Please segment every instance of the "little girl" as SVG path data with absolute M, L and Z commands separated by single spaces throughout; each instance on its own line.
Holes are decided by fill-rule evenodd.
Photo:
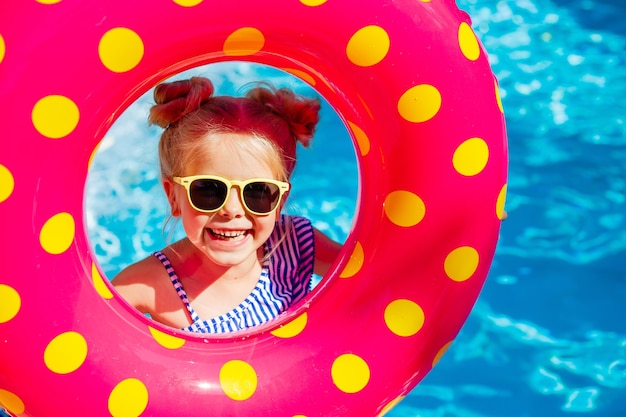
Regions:
M 247 328 L 267 322 L 301 299 L 309 292 L 312 272 L 323 276 L 333 262 L 341 246 L 311 226 L 309 219 L 280 214 L 290 188 L 289 180 L 296 161 L 296 141 L 308 146 L 319 118 L 320 101 L 299 96 L 287 89 L 276 89 L 264 84 L 251 89 L 244 97 L 214 96 L 214 86 L 207 78 L 193 77 L 188 80 L 159 84 L 154 91 L 155 104 L 150 111 L 149 121 L 164 128 L 159 145 L 162 182 L 173 216 L 181 218 L 186 237 L 123 270 L 113 281 L 115 288 L 131 305 L 160 323 L 192 332 L 207 333 L 223 333 Z

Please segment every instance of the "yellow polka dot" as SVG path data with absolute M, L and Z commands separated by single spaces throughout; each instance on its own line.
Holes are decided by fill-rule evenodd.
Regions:
M 221 386 L 225 394 L 231 399 L 241 401 L 246 400 L 252 396 L 256 390 L 258 381 L 256 372 L 253 367 L 246 362 L 239 360 L 231 360 L 223 365 L 219 374 L 219 378 Z
M 22 400 L 18 396 L 11 392 L 0 388 L 0 407 L 4 408 L 11 413 L 17 415 L 23 414 L 25 411 L 25 406 Z
M 340 274 L 340 278 L 349 278 L 353 276 L 360 271 L 363 265 L 364 261 L 364 251 L 362 246 L 360 242 L 356 242 L 354 249 L 352 253 L 346 266 Z
M 475 248 L 464 246 L 456 249 L 449 253 L 444 262 L 444 270 L 448 277 L 454 281 L 461 282 L 470 278 L 475 272 L 479 263 L 479 255 Z
M 378 417 L 383 417 L 397 405 L 406 397 L 402 395 L 389 402 L 386 406 L 385 406 L 377 416 Z
M 507 184 L 505 184 L 501 189 L 497 198 L 496 207 L 496 213 L 497 217 L 500 221 L 504 219 L 504 210 L 506 198 L 507 190 Z
M 458 173 L 465 176 L 473 176 L 479 174 L 486 167 L 489 157 L 489 149 L 487 143 L 481 138 L 471 138 L 464 141 L 455 151 L 453 157 L 453 166 Z
M 48 5 L 60 3 L 63 0 L 35 0 L 39 3 Z
M 312 86 L 315 86 L 317 83 L 315 78 L 308 73 L 304 71 L 298 69 L 290 68 L 281 68 L 285 71 L 299 78 L 307 83 Z
M 77 105 L 70 99 L 64 96 L 58 95 L 51 95 L 42 98 L 34 106 L 32 112 L 32 121 L 35 128 L 39 133 L 48 138 L 55 139 L 63 138 L 71 133 L 77 127 L 80 117 L 80 113 Z
M 362 156 L 366 156 L 370 150 L 370 143 L 369 139 L 363 130 L 358 126 L 348 120 L 348 124 L 351 130 L 354 135 L 356 141 L 360 152 Z
M 106 68 L 116 73 L 123 73 L 131 70 L 139 64 L 144 55 L 144 44 L 140 36 L 132 30 L 124 27 L 118 27 L 108 30 L 102 37 L 99 42 L 98 51 L 101 61 Z
M 88 350 L 87 342 L 82 335 L 76 332 L 70 331 L 56 336 L 47 346 L 44 352 L 44 361 L 49 370 L 58 374 L 67 374 L 72 372 L 79 368 L 84 362 L 87 356 Z
M 356 65 L 363 67 L 368 67 L 379 63 L 388 53 L 390 46 L 390 41 L 389 36 L 383 28 L 374 25 L 370 25 L 360 29 L 352 36 L 347 45 L 346 52 L 349 60 Z
M 40 244 L 45 251 L 51 254 L 59 254 L 65 252 L 73 242 L 75 233 L 75 223 L 73 217 L 68 213 L 62 212 L 51 217 L 43 226 L 40 233 Z
M 203 0 L 173 0 L 174 2 L 175 3 L 181 6 L 186 7 L 192 7 L 196 6 L 201 3 L 202 3 Z
M 370 377 L 370 369 L 366 362 L 360 357 L 354 354 L 345 354 L 338 357 L 333 363 L 331 369 L 331 373 L 334 384 L 342 391 L 346 393 L 355 393 L 360 391 L 368 384 Z
M 426 209 L 424 203 L 420 197 L 408 191 L 398 190 L 390 193 L 386 198 L 384 202 L 384 209 L 385 213 L 391 222 L 399 226 L 406 227 L 410 227 L 417 224 L 424 218 Z
M 0 164 L 0 203 L 4 201 L 9 198 L 12 193 L 14 189 L 14 178 L 11 172 L 4 166 Z
M 412 87 L 403 94 L 398 102 L 398 110 L 402 118 L 410 122 L 419 123 L 427 121 L 433 118 L 438 112 L 441 107 L 442 99 L 439 90 L 433 86 L 428 84 L 423 84 Z
M 112 299 L 113 297 L 112 293 L 105 283 L 96 265 L 92 262 L 92 280 L 97 293 L 105 299 Z
M 148 326 L 149 331 L 157 343 L 166 348 L 171 349 L 177 349 L 181 347 L 185 344 L 185 340 L 181 338 L 162 332 L 150 326 Z
M 295 337 L 303 331 L 306 326 L 308 320 L 308 316 L 306 312 L 305 312 L 293 320 L 274 330 L 270 333 L 273 335 L 280 338 L 288 338 Z
M 423 309 L 415 302 L 405 299 L 399 299 L 390 303 L 386 308 L 384 314 L 384 319 L 387 326 L 393 333 L 399 336 L 406 337 L 415 335 L 423 326 L 425 319 L 425 315 Z
M 458 32 L 458 39 L 461 50 L 464 56 L 469 60 L 474 61 L 478 59 L 480 55 L 480 47 L 477 39 L 475 34 L 473 30 L 466 22 L 462 22 L 459 27 Z
M 504 113 L 503 105 L 501 99 L 499 86 L 497 82 L 498 81 L 494 81 L 495 87 L 495 95 L 497 104 L 499 109 L 501 113 Z
M 149 396 L 147 388 L 140 380 L 133 378 L 129 378 L 122 381 L 114 388 L 109 396 L 108 403 L 108 408 L 112 417 L 138 417 L 144 412 L 148 404 Z
M 307 6 L 312 6 L 312 7 L 321 5 L 327 2 L 329 0 L 300 0 L 301 3 Z
M 19 311 L 21 307 L 21 298 L 18 292 L 13 288 L 9 286 L 4 284 L 0 284 L 0 323 L 5 323 L 11 320 L 16 316 Z
M 452 345 L 453 341 L 449 341 L 451 342 L 446 343 L 437 353 L 434 358 L 432 363 L 432 367 L 435 367 L 437 363 L 438 363 L 449 348 Z
M 6 53 L 6 44 L 2 35 L 0 33 L 0 63 L 2 63 Z
M 245 56 L 255 54 L 263 49 L 265 42 L 265 38 L 262 32 L 255 28 L 249 27 L 245 27 L 237 30 L 228 36 L 223 47 L 224 53 L 229 56 Z

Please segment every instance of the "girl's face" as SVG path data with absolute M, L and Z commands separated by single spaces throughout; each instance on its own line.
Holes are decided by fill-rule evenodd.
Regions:
M 170 194 L 173 215 L 180 214 L 185 232 L 190 242 L 215 264 L 227 267 L 248 265 L 264 255 L 258 250 L 271 235 L 281 207 L 267 215 L 257 215 L 249 213 L 242 203 L 238 186 L 233 186 L 223 207 L 212 213 L 205 213 L 195 210 L 188 201 L 186 190 L 182 185 L 172 183 Z M 277 179 L 265 160 L 244 155 L 234 147 L 227 144 L 231 140 L 246 140 L 239 135 L 222 133 L 214 135 L 210 138 L 210 154 L 197 160 L 186 169 L 185 176 L 198 175 L 215 175 L 230 180 L 243 180 L 254 178 Z

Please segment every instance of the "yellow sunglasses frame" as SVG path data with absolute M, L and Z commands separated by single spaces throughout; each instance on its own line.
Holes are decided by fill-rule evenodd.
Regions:
M 226 203 L 230 195 L 231 189 L 235 186 L 239 188 L 239 194 L 243 207 L 250 213 L 261 216 L 273 213 L 280 205 L 283 195 L 290 190 L 290 183 L 266 178 L 253 178 L 245 180 L 231 180 L 215 175 L 194 175 L 182 177 L 176 176 L 171 178 L 174 182 L 183 186 L 186 190 L 188 200 L 191 206 L 197 211 L 205 213 L 213 213 L 219 211 Z M 193 181 L 202 179 L 215 180 L 224 183 L 227 187 L 226 195 L 223 202 L 218 208 L 211 210 L 201 209 L 194 204 L 191 197 L 190 187 Z M 260 182 L 272 184 L 278 186 L 279 196 L 277 202 L 274 208 L 268 212 L 262 213 L 250 209 L 247 204 L 244 197 L 244 189 L 249 183 Z

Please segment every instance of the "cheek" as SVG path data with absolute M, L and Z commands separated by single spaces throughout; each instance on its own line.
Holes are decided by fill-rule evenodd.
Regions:
M 190 239 L 194 240 L 198 238 L 203 234 L 206 223 L 206 216 L 201 214 L 194 210 L 190 207 L 183 207 L 180 214 L 184 230 L 186 234 Z

